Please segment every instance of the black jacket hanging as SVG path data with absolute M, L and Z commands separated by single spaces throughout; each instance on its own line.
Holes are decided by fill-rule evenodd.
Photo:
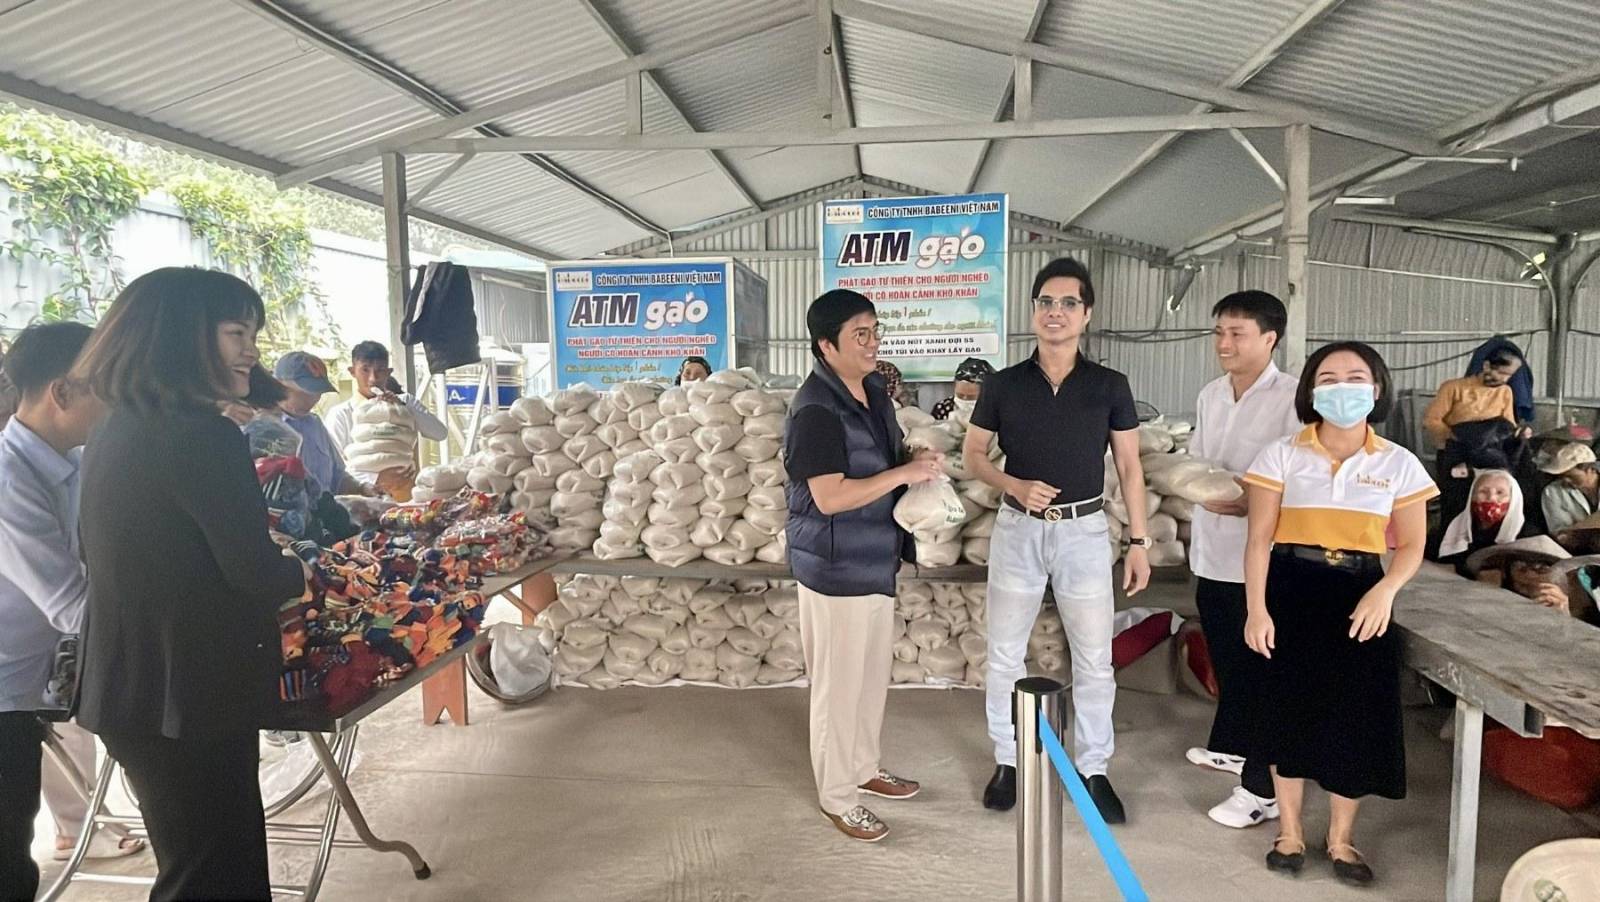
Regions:
M 481 359 L 473 293 L 468 269 L 448 262 L 435 262 L 418 268 L 417 276 L 408 291 L 401 337 L 408 347 L 420 342 L 424 345 L 430 373 L 438 373 L 455 367 L 479 364 Z

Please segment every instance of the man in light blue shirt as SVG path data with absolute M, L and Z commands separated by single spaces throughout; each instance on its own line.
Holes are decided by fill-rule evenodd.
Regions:
M 87 595 L 87 581 L 78 541 L 79 461 L 82 445 L 104 412 L 103 405 L 68 373 L 91 333 L 90 327 L 74 323 L 57 323 L 25 329 L 5 358 L 5 373 L 18 395 L 18 410 L 0 431 L 0 888 L 22 888 L 21 897 L 31 899 L 39 874 L 29 852 L 42 788 L 57 824 L 57 846 L 71 847 L 87 811 L 74 789 L 54 767 L 41 779 L 41 747 L 45 728 L 38 718 L 59 640 L 81 629 Z M 58 727 L 74 763 L 86 774 L 94 773 L 93 737 L 72 724 Z M 136 852 L 143 843 L 123 846 Z
M 312 411 L 322 396 L 336 391 L 328 378 L 326 363 L 313 355 L 300 350 L 284 355 L 274 367 L 274 376 L 289 390 L 289 398 L 282 406 L 286 422 L 302 436 L 300 456 L 308 475 L 315 481 L 320 491 L 342 494 L 367 494 L 366 489 L 347 472 L 341 455 L 321 418 Z

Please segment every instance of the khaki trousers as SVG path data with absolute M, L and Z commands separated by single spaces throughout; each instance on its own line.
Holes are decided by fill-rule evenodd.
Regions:
M 894 598 L 887 595 L 841 597 L 825 596 L 799 586 L 799 620 L 806 666 L 810 679 L 810 749 L 820 808 L 826 813 L 840 816 L 859 803 L 858 786 L 873 778 L 879 766 L 880 739 L 892 661 Z

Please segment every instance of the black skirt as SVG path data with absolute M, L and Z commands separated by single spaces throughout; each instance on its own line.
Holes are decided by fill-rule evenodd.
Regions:
M 1405 797 L 1405 762 L 1400 690 L 1400 635 L 1392 625 L 1385 635 L 1362 642 L 1349 638 L 1350 616 L 1362 598 L 1383 576 L 1377 565 L 1354 571 L 1277 553 L 1272 554 L 1267 586 L 1267 605 L 1275 626 L 1275 647 L 1270 663 L 1270 690 L 1262 695 L 1265 706 L 1257 720 L 1259 753 L 1282 777 L 1312 779 L 1328 792 L 1353 799 L 1373 795 L 1397 800 Z

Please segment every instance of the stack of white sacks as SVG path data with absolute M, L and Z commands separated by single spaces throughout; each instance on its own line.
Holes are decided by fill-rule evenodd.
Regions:
M 636 577 L 575 576 L 561 586 L 559 600 L 541 614 L 535 623 L 563 681 L 601 689 L 628 684 L 658 686 L 673 680 L 741 688 L 792 684 L 805 676 L 798 622 L 798 595 L 793 583 L 744 580 L 728 583 Z M 890 676 L 893 683 L 950 686 L 983 686 L 986 661 L 986 589 L 982 583 L 902 582 L 896 602 L 896 627 Z M 1066 643 L 1061 621 L 1054 606 L 1045 606 L 1035 626 L 1028 650 L 1029 671 L 1061 678 L 1066 671 Z
M 390 402 L 378 397 L 366 401 L 356 407 L 350 445 L 345 451 L 347 468 L 362 473 L 378 473 L 395 468 L 406 468 L 412 466 L 417 440 L 417 432 L 414 414 L 403 404 Z M 326 487 L 337 492 L 340 487 Z
M 964 415 L 959 413 L 944 421 L 937 421 L 929 414 L 916 408 L 904 408 L 896 412 L 908 448 L 912 450 L 931 450 L 945 454 L 945 483 L 953 489 L 953 494 L 940 491 L 947 499 L 953 497 L 963 508 L 958 518 L 952 509 L 949 520 L 937 515 L 939 510 L 930 504 L 921 512 L 927 516 L 901 524 L 912 531 L 917 543 L 917 562 L 923 566 L 948 566 L 963 562 L 982 565 L 988 563 L 990 538 L 1001 499 L 1000 491 L 979 480 L 966 468 L 962 450 L 968 424 Z M 991 440 L 989 458 L 1003 468 L 1004 461 L 996 440 Z
M 1152 566 L 1179 566 L 1187 561 L 1186 547 L 1195 504 L 1237 500 L 1244 492 L 1230 473 L 1187 453 L 1187 441 L 1192 428 L 1188 423 L 1157 421 L 1141 425 L 1139 431 L 1141 460 L 1146 486 L 1147 523 L 1152 546 L 1148 555 Z M 1106 458 L 1105 499 L 1114 556 L 1120 558 L 1125 550 L 1122 540 L 1129 523 L 1129 514 L 1116 472 L 1109 453 Z

